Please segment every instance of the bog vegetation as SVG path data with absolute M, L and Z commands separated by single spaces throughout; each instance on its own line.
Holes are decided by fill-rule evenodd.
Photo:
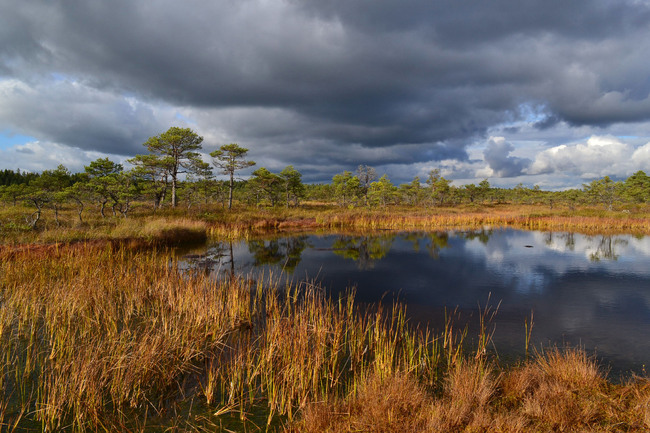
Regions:
M 0 200 L 5 205 L 0 221 L 3 233 L 13 230 L 37 230 L 49 225 L 41 220 L 46 215 L 58 227 L 65 225 L 60 217 L 62 211 L 74 212 L 77 225 L 98 217 L 104 220 L 111 216 L 127 218 L 135 213 L 153 215 L 169 208 L 207 219 L 219 209 L 232 208 L 233 204 L 258 208 L 305 208 L 304 203 L 353 210 L 383 210 L 396 207 L 409 208 L 409 213 L 435 212 L 441 209 L 470 209 L 485 206 L 537 206 L 540 211 L 563 210 L 567 215 L 590 206 L 594 211 L 644 212 L 650 196 L 650 176 L 640 171 L 619 182 L 607 177 L 594 180 L 581 188 L 562 191 L 546 191 L 521 185 L 510 189 L 492 187 L 487 179 L 477 184 L 455 186 L 437 170 L 431 171 L 426 179 L 414 178 L 411 182 L 397 186 L 385 175 L 380 177 L 372 167 L 361 164 L 354 173 L 348 171 L 335 175 L 329 184 L 303 184 L 301 173 L 290 165 L 277 174 L 263 167 L 257 168 L 247 180 L 237 180 L 237 173 L 244 168 L 254 166 L 255 162 L 247 159 L 247 149 L 233 143 L 226 145 L 211 153 L 212 164 L 205 163 L 198 154 L 203 139 L 191 130 L 174 127 L 158 136 L 151 138 L 144 144 L 149 153 L 138 155 L 128 161 L 133 168 L 125 170 L 123 166 L 106 158 L 92 161 L 82 173 L 72 173 L 64 166 L 36 174 L 10 170 L 0 171 Z M 219 174 L 228 176 L 226 180 L 216 180 L 213 166 Z
M 618 385 L 609 384 L 595 362 L 578 350 L 543 350 L 515 367 L 502 368 L 489 356 L 490 320 L 485 320 L 478 336 L 468 336 L 465 330 L 455 328 L 451 315 L 445 328 L 435 332 L 409 326 L 402 307 L 357 309 L 353 293 L 330 300 L 319 287 L 308 284 L 284 287 L 232 275 L 220 281 L 208 277 L 205 273 L 180 271 L 171 256 L 163 251 L 108 244 L 7 248 L 0 253 L 2 278 L 0 317 L 2 356 L 0 360 L 0 423 L 5 431 L 248 431 L 271 429 L 277 431 L 640 431 L 650 428 L 650 383 L 643 377 Z
M 300 173 L 290 165 L 278 174 L 258 167 L 247 181 L 235 179 L 237 171 L 256 164 L 246 158 L 247 149 L 231 143 L 212 153 L 213 165 L 227 180 L 216 180 L 211 167 L 196 156 L 202 139 L 190 130 L 173 128 L 145 143 L 150 153 L 134 157 L 131 170 L 105 158 L 91 162 L 82 173 L 71 173 L 63 166 L 37 174 L 6 170 L 0 174 L 0 431 L 284 431 L 288 432 L 567 431 L 646 431 L 650 429 L 650 383 L 646 377 L 630 377 L 625 383 L 609 383 L 605 370 L 578 348 L 536 348 L 516 365 L 500 365 L 490 350 L 489 307 L 483 316 L 478 336 L 456 328 L 451 314 L 444 329 L 422 329 L 407 322 L 404 307 L 379 305 L 363 308 L 355 304 L 354 293 L 331 300 L 322 288 L 307 283 L 285 286 L 268 279 L 232 274 L 217 280 L 205 273 L 180 269 L 164 246 L 182 241 L 243 237 L 270 230 L 341 230 L 473 228 L 488 225 L 564 231 L 650 233 L 647 211 L 650 178 L 641 171 L 620 182 L 605 177 L 571 191 L 553 192 L 521 186 L 511 189 L 492 188 L 486 180 L 477 185 L 455 186 L 435 170 L 425 179 L 398 186 L 366 165 L 334 176 L 330 184 L 304 185 Z M 526 345 L 527 328 L 522 322 L 522 345 Z

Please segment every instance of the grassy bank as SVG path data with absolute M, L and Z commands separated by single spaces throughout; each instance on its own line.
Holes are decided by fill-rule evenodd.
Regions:
M 590 234 L 596 233 L 603 234 L 626 233 L 643 235 L 650 234 L 650 214 L 645 207 L 612 211 L 588 207 L 575 210 L 561 209 L 552 210 L 545 206 L 537 205 L 503 205 L 479 205 L 437 208 L 394 207 L 382 209 L 371 209 L 363 208 L 347 209 L 331 206 L 307 206 L 296 209 L 241 209 L 236 212 L 208 215 L 209 233 L 216 237 L 239 237 L 253 235 L 270 231 L 329 230 L 353 229 L 358 230 L 422 230 L 473 229 L 487 226 L 496 227 L 510 227 L 529 230 L 568 231 Z
M 46 213 L 34 231 L 22 221 L 31 209 L 18 206 L 6 206 L 0 210 L 0 243 L 5 244 L 72 242 L 98 240 L 135 240 L 158 244 L 172 243 L 185 240 L 199 240 L 207 236 L 218 238 L 240 238 L 263 233 L 326 230 L 423 230 L 472 229 L 486 226 L 497 227 L 509 227 L 532 230 L 567 231 L 589 234 L 598 233 L 603 234 L 626 233 L 642 235 L 650 234 L 650 214 L 645 206 L 610 211 L 592 207 L 584 207 L 573 210 L 559 208 L 551 209 L 542 205 L 468 205 L 441 208 L 407 207 L 393 207 L 382 209 L 356 208 L 349 209 L 330 205 L 313 203 L 294 208 L 267 208 L 239 207 L 231 211 L 216 207 L 204 207 L 200 209 L 164 209 L 153 215 L 148 207 L 135 207 L 129 218 L 115 217 L 102 218 L 95 214 L 88 214 L 81 223 L 73 208 L 59 210 L 58 223 Z
M 71 213 L 61 210 L 58 224 L 47 220 L 35 229 L 31 229 L 27 226 L 20 223 L 20 213 L 26 211 L 19 207 L 10 209 L 14 212 L 0 212 L 0 245 L 18 245 L 87 242 L 109 240 L 125 243 L 132 242 L 157 246 L 175 244 L 183 242 L 198 242 L 206 240 L 208 226 L 205 221 L 179 214 L 159 215 L 137 214 L 128 219 L 116 217 L 102 218 L 88 218 L 83 222 L 76 221 Z
M 172 257 L 164 252 L 104 244 L 75 244 L 53 248 L 7 250 L 0 252 L 0 423 L 3 431 L 255 431 L 260 430 L 293 431 L 638 431 L 650 428 L 650 386 L 646 379 L 636 378 L 625 384 L 611 384 L 581 351 L 551 351 L 516 367 L 502 367 L 491 361 L 487 351 L 489 333 L 485 328 L 472 348 L 463 343 L 464 333 L 448 323 L 446 328 L 431 331 L 409 327 L 402 307 L 359 312 L 352 295 L 330 301 L 319 288 L 305 283 L 298 287 L 265 287 L 264 282 L 236 275 L 218 282 L 201 272 L 179 271 Z

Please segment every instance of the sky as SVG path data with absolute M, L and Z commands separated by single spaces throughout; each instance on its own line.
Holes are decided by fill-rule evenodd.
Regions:
M 146 150 L 142 143 L 172 126 L 189 127 L 203 137 L 204 154 L 232 142 L 249 149 L 249 158 L 274 172 L 291 164 L 302 173 L 304 182 L 329 182 L 333 175 L 365 163 L 399 184 L 438 169 L 457 186 L 486 179 L 494 186 L 536 185 L 553 191 L 578 186 L 605 175 L 622 180 L 640 169 L 650 173 L 650 5 L 649 0 L 398 0 L 187 0 L 182 2 L 169 0 L 0 0 L 0 168 L 40 171 L 62 164 L 77 172 L 94 159 L 108 157 L 118 163 Z

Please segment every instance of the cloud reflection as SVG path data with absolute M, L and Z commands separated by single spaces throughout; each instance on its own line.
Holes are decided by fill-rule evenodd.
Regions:
M 645 336 L 650 329 L 650 238 L 625 235 L 589 236 L 578 234 L 485 229 L 476 231 L 460 231 L 429 233 L 383 233 L 379 235 L 331 235 L 243 242 L 230 248 L 210 248 L 207 255 L 196 256 L 210 259 L 216 275 L 234 264 L 238 273 L 249 275 L 256 272 L 284 276 L 288 279 L 315 279 L 333 295 L 354 287 L 360 303 L 390 302 L 393 298 L 405 302 L 414 322 L 439 324 L 445 312 L 457 308 L 470 318 L 477 316 L 479 305 L 484 307 L 489 298 L 492 306 L 500 304 L 496 320 L 495 346 L 508 353 L 523 350 L 524 323 L 534 311 L 533 339 L 537 345 L 580 345 L 611 363 L 619 370 L 638 368 L 650 358 L 650 343 Z M 209 254 L 210 251 L 225 251 L 221 254 Z

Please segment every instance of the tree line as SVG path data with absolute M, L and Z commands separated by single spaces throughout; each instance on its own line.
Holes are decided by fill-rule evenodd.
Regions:
M 210 153 L 211 163 L 203 162 L 199 153 L 203 139 L 189 128 L 172 127 L 168 131 L 148 139 L 144 145 L 149 152 L 127 160 L 134 167 L 126 171 L 122 165 L 103 157 L 91 162 L 82 173 L 72 173 L 62 165 L 53 170 L 46 170 L 39 174 L 8 170 L 0 171 L 0 199 L 9 204 L 28 203 L 33 209 L 26 222 L 35 228 L 45 208 L 51 209 L 58 225 L 60 208 L 73 205 L 81 222 L 86 205 L 94 204 L 103 219 L 109 215 L 127 217 L 135 203 L 149 203 L 154 213 L 163 206 L 177 207 L 182 202 L 187 208 L 215 202 L 228 209 L 232 208 L 234 200 L 257 206 L 297 206 L 304 200 L 334 203 L 344 207 L 385 207 L 395 205 L 422 206 L 450 206 L 465 203 L 545 203 L 551 208 L 562 203 L 571 208 L 581 204 L 600 204 L 609 209 L 618 203 L 646 204 L 650 198 L 650 178 L 641 170 L 623 181 L 615 181 L 607 176 L 584 185 L 581 189 L 553 192 L 519 185 L 509 189 L 492 187 L 486 179 L 477 184 L 455 186 L 437 170 L 432 170 L 424 181 L 417 176 L 409 183 L 394 185 L 387 175 L 379 176 L 373 167 L 361 164 L 355 172 L 347 171 L 335 175 L 329 184 L 304 184 L 300 172 L 290 165 L 277 174 L 263 167 L 257 168 L 247 180 L 236 179 L 236 172 L 254 166 L 255 162 L 247 159 L 248 150 L 234 143 L 225 145 Z M 213 167 L 228 180 L 216 180 Z

